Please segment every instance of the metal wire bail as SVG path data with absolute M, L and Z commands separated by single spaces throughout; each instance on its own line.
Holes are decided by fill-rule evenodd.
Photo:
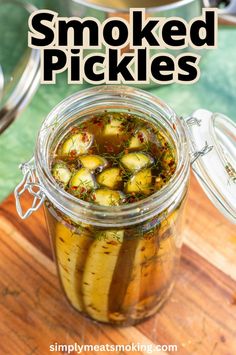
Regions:
M 20 165 L 19 167 L 22 171 L 23 177 L 22 181 L 17 185 L 14 191 L 14 194 L 16 202 L 16 208 L 19 215 L 21 219 L 25 219 L 29 217 L 32 213 L 40 208 L 45 199 L 45 195 L 43 191 L 42 186 L 37 182 L 37 178 L 35 173 L 34 158 L 27 162 Z M 26 190 L 33 196 L 32 206 L 24 213 L 22 207 L 20 199 Z
M 205 142 L 205 146 L 200 150 L 193 153 L 192 156 L 191 165 L 195 164 L 194 163 L 198 158 L 203 156 L 210 152 L 213 148 L 213 146 L 209 146 L 207 142 Z

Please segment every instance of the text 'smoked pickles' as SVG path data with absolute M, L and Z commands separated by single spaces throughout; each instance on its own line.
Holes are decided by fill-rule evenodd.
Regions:
M 42 10 L 34 12 L 29 19 L 29 47 L 40 48 L 41 52 L 41 83 L 56 83 L 56 74 L 68 71 L 68 83 L 81 83 L 85 81 L 92 84 L 124 84 L 128 83 L 139 84 L 147 84 L 151 82 L 168 84 L 173 82 L 194 83 L 199 79 L 200 75 L 199 63 L 200 55 L 194 53 L 186 52 L 177 56 L 168 53 L 169 50 L 179 50 L 185 48 L 199 49 L 206 48 L 215 48 L 217 39 L 217 9 L 203 10 L 202 16 L 193 19 L 189 22 L 177 17 L 165 18 L 148 17 L 143 9 L 130 9 L 129 20 L 119 17 L 111 17 L 102 22 L 92 17 L 79 18 L 75 17 L 71 18 L 59 17 L 54 11 Z

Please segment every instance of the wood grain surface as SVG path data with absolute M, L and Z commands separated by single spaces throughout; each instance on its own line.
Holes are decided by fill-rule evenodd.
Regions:
M 0 354 L 30 355 L 35 354 L 50 354 L 49 346 L 56 343 L 65 344 L 117 344 L 123 345 L 132 343 L 155 344 L 175 344 L 179 347 L 177 353 L 183 355 L 236 355 L 236 228 L 225 219 L 208 200 L 195 180 L 192 178 L 187 208 L 187 216 L 185 232 L 185 239 L 178 279 L 172 295 L 160 312 L 153 317 L 135 327 L 117 328 L 98 324 L 81 316 L 68 305 L 61 292 L 51 251 L 50 242 L 48 238 L 42 209 L 25 221 L 21 221 L 15 210 L 14 196 L 10 195 L 2 204 L 0 210 L 0 248 L 1 252 L 0 263 Z M 30 199 L 26 196 L 23 202 L 25 207 L 29 206 Z M 132 354 L 146 354 L 146 351 L 137 352 L 133 350 Z M 115 354 L 129 354 L 121 351 Z M 164 355 L 165 352 L 152 352 Z M 89 351 L 90 355 L 97 352 Z

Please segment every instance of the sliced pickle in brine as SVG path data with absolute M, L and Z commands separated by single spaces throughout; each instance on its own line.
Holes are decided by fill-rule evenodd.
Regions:
M 123 128 L 122 122 L 124 122 L 120 119 L 112 118 L 110 122 L 105 125 L 104 130 L 103 132 L 104 136 L 118 136 L 122 133 L 124 126 Z
M 126 203 L 131 203 L 139 201 L 161 189 L 168 183 L 176 168 L 176 149 L 173 141 L 164 128 L 158 127 L 144 118 L 130 112 L 107 111 L 105 108 L 95 114 L 89 114 L 88 117 L 79 117 L 75 124 L 58 145 L 52 160 L 53 164 L 63 162 L 68 170 L 55 170 L 54 176 L 58 175 L 58 181 L 62 181 L 61 185 L 69 193 L 86 202 L 93 202 L 89 193 L 98 188 L 105 189 L 109 189 L 127 194 L 126 199 Z M 72 174 L 68 184 L 69 170 Z
M 157 253 L 159 247 L 158 243 L 158 239 L 153 235 L 149 236 L 149 235 L 140 239 L 136 248 L 129 282 L 123 304 L 123 308 L 124 310 L 139 301 L 140 295 L 140 289 L 142 273 L 142 268 L 148 260 L 152 260 Z
M 131 239 L 124 237 L 124 239 L 120 251 L 115 270 L 114 271 L 109 297 L 109 319 L 113 321 L 120 322 L 124 321 L 124 315 L 122 311 L 122 307 L 127 290 L 131 277 L 134 258 L 136 252 L 136 248 L 138 244 L 138 238 Z
M 125 188 L 125 192 L 128 193 L 138 193 L 146 195 L 150 194 L 152 187 L 151 185 L 152 181 L 152 174 L 151 169 L 145 169 L 140 171 L 130 178 L 130 180 L 126 183 Z
M 107 160 L 104 158 L 98 155 L 82 155 L 84 156 L 80 156 L 79 159 L 83 167 L 92 171 L 95 171 L 96 169 L 100 169 L 104 168 L 107 164 Z
M 83 304 L 81 292 L 81 284 L 82 280 L 83 268 L 86 258 L 88 250 L 92 240 L 88 234 L 74 234 L 71 230 L 61 223 L 57 222 L 55 229 L 55 242 L 56 254 L 58 262 L 59 273 L 64 290 L 69 300 L 75 308 L 81 311 L 83 308 Z
M 98 189 L 92 194 L 92 198 L 94 202 L 94 203 L 105 206 L 116 206 L 120 205 L 124 197 L 124 196 L 120 191 L 116 191 L 107 189 Z
M 174 270 L 174 257 L 176 250 L 172 236 L 159 242 L 159 236 L 155 235 L 149 240 L 145 240 L 141 241 L 137 249 L 130 281 L 123 304 L 123 310 L 132 309 L 131 314 L 134 313 L 137 319 L 137 311 L 141 303 L 145 306 L 143 301 L 154 295 L 158 296 L 159 293 L 170 285 Z
M 104 322 L 109 322 L 109 293 L 113 275 L 119 253 L 123 240 L 124 234 L 124 230 L 108 230 L 106 231 L 102 231 L 98 233 L 97 238 L 90 247 L 84 269 L 83 280 L 83 300 L 87 312 L 93 319 Z
M 112 168 L 106 169 L 97 176 L 97 182 L 101 185 L 107 187 L 111 189 L 118 189 L 121 185 L 122 180 L 121 173 L 121 169 L 117 167 Z
M 96 186 L 95 178 L 94 177 L 89 170 L 85 168 L 82 168 L 76 172 L 72 177 L 69 184 L 71 189 L 78 192 L 79 193 L 82 191 L 86 191 L 88 192 L 94 189 Z
M 129 150 L 142 150 L 148 142 L 149 140 L 149 134 L 146 129 L 141 129 L 143 130 L 140 130 L 130 139 L 128 147 Z
M 66 139 L 62 145 L 59 150 L 59 152 L 62 156 L 67 155 L 74 153 L 78 155 L 80 154 L 84 154 L 87 152 L 91 145 L 93 141 L 93 135 L 88 132 L 74 134 L 73 135 Z
M 57 181 L 65 186 L 67 185 L 71 177 L 71 172 L 67 166 L 66 163 L 62 162 L 58 162 L 54 164 L 52 168 L 52 173 L 54 177 L 56 180 Z
M 140 152 L 132 152 L 134 153 L 129 153 L 122 156 L 121 160 L 120 160 L 123 166 L 132 172 L 138 171 L 146 167 L 149 167 L 153 162 L 154 161 L 152 157 L 147 154 Z

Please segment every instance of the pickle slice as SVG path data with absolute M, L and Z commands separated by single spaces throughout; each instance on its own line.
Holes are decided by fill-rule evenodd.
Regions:
M 120 168 L 116 167 L 112 168 L 106 169 L 104 171 L 99 174 L 97 178 L 97 182 L 101 185 L 102 185 L 111 189 L 118 189 L 120 186 L 122 181 L 121 172 Z
M 150 194 L 152 186 L 151 187 L 152 179 L 152 174 L 151 169 L 145 169 L 140 171 L 133 176 L 131 178 L 126 184 L 125 187 L 125 192 L 128 193 L 139 193 L 147 195 Z
M 132 149 L 140 150 L 144 148 L 148 141 L 149 136 L 148 132 L 144 129 L 140 130 L 130 139 L 130 141 L 128 147 L 128 149 Z
M 131 238 L 125 234 L 122 245 L 120 250 L 119 255 L 114 272 L 110 289 L 109 300 L 109 319 L 113 321 L 120 322 L 124 321 L 126 318 L 126 313 L 122 311 L 122 307 L 127 290 L 131 277 L 133 269 L 134 258 L 136 254 L 136 249 L 140 241 L 136 237 L 131 239 Z
M 83 155 L 85 156 L 80 156 L 80 158 L 79 159 L 83 167 L 88 169 L 92 171 L 96 170 L 96 169 L 105 167 L 107 164 L 107 160 L 104 158 L 98 155 Z
M 95 178 L 94 177 L 89 170 L 85 168 L 82 168 L 76 172 L 72 177 L 69 184 L 71 189 L 76 191 L 79 193 L 83 191 L 87 191 L 88 192 L 94 189 L 96 186 Z
M 153 162 L 154 161 L 152 157 L 148 155 L 141 152 L 135 152 L 133 153 L 129 153 L 122 156 L 121 160 L 120 160 L 123 166 L 132 172 L 138 171 L 146 167 L 150 166 Z
M 81 293 L 81 287 L 83 268 L 86 258 L 88 250 L 92 240 L 89 236 L 85 234 L 83 235 L 75 234 L 68 228 L 61 223 L 57 223 L 55 229 L 55 242 L 56 252 L 58 263 L 58 267 L 61 280 L 63 287 L 67 297 L 74 307 L 80 311 L 83 309 L 83 303 Z
M 92 198 L 94 202 L 100 205 L 107 206 L 117 206 L 122 202 L 123 196 L 121 192 L 107 189 L 98 189 L 93 193 Z
M 139 245 L 136 251 L 130 282 L 126 294 L 123 305 L 124 311 L 131 308 L 131 315 L 132 313 L 137 320 L 139 311 L 141 319 L 143 315 L 140 311 L 141 303 L 144 311 L 145 311 L 145 300 L 154 295 L 156 296 L 169 286 L 171 282 L 174 270 L 174 263 L 175 247 L 172 235 L 158 244 L 158 237 L 153 236 L 149 241 L 144 239 Z
M 65 186 L 67 185 L 71 177 L 71 173 L 67 166 L 64 162 L 58 162 L 54 164 L 52 169 L 52 173 L 54 177 L 57 181 L 61 183 Z
M 147 261 L 151 260 L 156 254 L 159 246 L 154 235 L 148 235 L 139 240 L 138 244 L 136 248 L 135 253 L 133 260 L 133 264 L 131 269 L 131 273 L 129 283 L 126 292 L 122 308 L 126 311 L 131 305 L 135 305 L 140 299 L 140 294 L 141 290 L 140 290 L 142 275 L 142 269 Z
M 71 136 L 66 140 L 65 141 L 60 149 L 61 156 L 62 155 L 68 155 L 73 152 L 78 155 L 81 154 L 85 154 L 91 145 L 93 141 L 93 135 L 88 132 L 84 132 L 82 133 L 78 133 Z
M 97 236 L 97 240 L 94 241 L 89 250 L 84 270 L 83 279 L 83 286 L 82 290 L 83 294 L 83 299 L 87 313 L 94 319 L 99 321 L 106 322 L 110 321 L 108 313 L 109 309 L 109 292 L 118 256 L 123 240 L 124 234 L 124 230 L 108 230 L 99 232 Z
M 117 136 L 123 131 L 122 120 L 120 119 L 113 118 L 110 122 L 105 125 L 103 134 L 106 136 Z

